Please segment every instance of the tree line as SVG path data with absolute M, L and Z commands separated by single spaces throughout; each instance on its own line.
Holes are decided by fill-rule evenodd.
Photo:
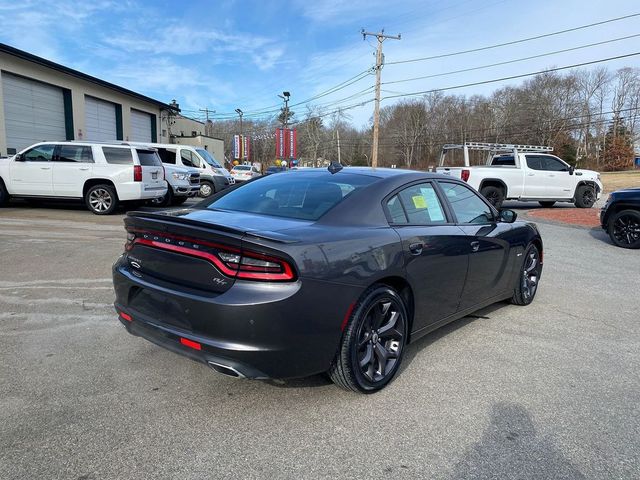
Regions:
M 418 98 L 406 99 L 381 109 L 379 165 L 426 170 L 437 163 L 443 144 L 470 141 L 553 146 L 556 154 L 572 165 L 603 171 L 632 169 L 634 160 L 634 143 L 640 143 L 640 68 L 624 68 L 614 71 L 603 68 L 575 70 L 568 73 L 550 72 L 538 75 L 517 86 L 502 87 L 489 95 L 457 95 L 435 92 Z M 371 154 L 371 128 L 354 128 L 347 110 L 322 111 L 309 105 L 303 112 L 287 112 L 289 124 L 298 129 L 298 156 L 301 164 L 314 165 L 337 160 L 339 143 L 341 162 L 348 165 L 368 165 Z M 252 135 L 252 160 L 268 166 L 275 161 L 275 142 L 273 132 L 283 118 L 283 111 L 278 118 L 244 121 L 244 133 Z M 232 135 L 239 132 L 237 121 L 217 121 L 213 127 L 215 135 L 223 138 L 227 147 L 231 145 Z M 472 162 L 480 162 L 481 158 L 472 156 Z

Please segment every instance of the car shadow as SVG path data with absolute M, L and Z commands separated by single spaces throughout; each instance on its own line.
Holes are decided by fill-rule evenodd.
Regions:
M 600 227 L 594 227 L 591 229 L 589 229 L 589 235 L 598 240 L 609 245 L 614 246 L 616 246 L 614 245 L 606 231 Z
M 492 313 L 508 305 L 504 302 L 499 302 L 488 306 L 462 318 L 454 321 L 437 329 L 421 338 L 411 342 L 405 352 L 404 358 L 397 375 L 401 375 L 405 369 L 409 367 L 415 357 L 424 349 L 449 334 L 477 320 L 483 320 L 490 319 Z

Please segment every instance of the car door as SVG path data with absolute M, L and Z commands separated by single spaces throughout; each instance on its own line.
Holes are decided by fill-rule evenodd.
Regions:
M 542 166 L 546 177 L 546 193 L 549 198 L 558 198 L 556 199 L 572 198 L 574 194 L 574 182 L 570 172 L 570 166 L 558 158 L 550 155 L 540 156 Z
M 539 155 L 530 155 L 528 154 L 524 156 L 525 160 L 523 167 L 525 171 L 523 192 L 522 196 L 526 198 L 548 198 L 547 187 L 547 172 L 544 171 L 544 157 Z
M 55 145 L 49 144 L 42 145 L 38 145 L 22 153 L 19 161 L 14 159 L 10 164 L 10 172 L 11 194 L 16 195 L 39 196 L 53 196 L 52 171 L 52 160 L 54 153 Z
M 94 160 L 91 146 L 71 145 L 58 145 L 53 156 L 52 169 L 52 177 L 54 196 L 82 198 L 83 194 L 83 188 L 86 181 L 92 176 Z
M 463 233 L 465 251 L 468 255 L 468 270 L 465 283 L 460 302 L 459 309 L 464 310 L 503 293 L 508 290 L 512 277 L 510 257 L 511 255 L 509 238 L 512 232 L 512 224 L 499 222 L 495 211 L 478 193 L 463 184 L 444 181 L 437 181 L 440 187 L 458 226 Z
M 454 314 L 458 309 L 459 299 L 463 289 L 468 263 L 468 248 L 464 234 L 449 218 L 432 182 L 419 182 L 407 186 L 390 196 L 385 202 L 385 208 L 390 224 L 399 235 L 402 243 L 405 267 L 408 279 L 414 291 L 415 311 L 413 330 L 417 331 Z

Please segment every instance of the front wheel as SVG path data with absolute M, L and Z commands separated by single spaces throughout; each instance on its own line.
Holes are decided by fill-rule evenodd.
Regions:
M 365 393 L 373 393 L 383 388 L 393 379 L 399 368 L 404 354 L 408 333 L 408 318 L 404 301 L 394 289 L 384 285 L 374 285 L 367 290 L 356 304 L 344 332 L 340 346 L 329 372 L 329 376 L 335 384 L 347 390 Z
M 206 198 L 212 195 L 212 194 L 216 193 L 215 187 L 211 182 L 207 181 L 202 181 L 200 186 L 199 195 L 204 198 Z
M 530 244 L 525 251 L 523 263 L 517 281 L 513 296 L 510 302 L 517 305 L 529 305 L 533 300 L 536 293 L 542 269 L 541 256 L 539 249 L 536 245 Z
M 609 222 L 608 229 L 609 236 L 615 245 L 623 248 L 634 249 L 640 248 L 640 212 L 633 210 L 623 210 L 614 215 Z
M 486 186 L 481 189 L 480 192 L 496 209 L 500 209 L 501 206 L 504 200 L 504 192 L 501 188 L 493 186 Z
M 595 204 L 596 200 L 596 194 L 595 190 L 592 186 L 586 185 L 580 185 L 576 190 L 575 202 L 575 206 L 579 208 L 591 208 Z
M 100 184 L 92 187 L 85 193 L 85 202 L 88 209 L 93 213 L 97 215 L 107 215 L 112 213 L 116 208 L 118 204 L 118 198 L 115 190 L 111 185 Z

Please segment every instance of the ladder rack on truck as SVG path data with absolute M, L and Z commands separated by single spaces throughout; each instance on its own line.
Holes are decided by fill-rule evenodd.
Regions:
M 534 152 L 541 153 L 553 151 L 553 147 L 532 145 L 507 144 L 476 142 L 466 142 L 462 144 L 445 144 L 440 155 L 439 166 L 443 166 L 446 154 L 449 150 L 463 150 L 465 166 L 470 166 L 469 159 L 469 151 L 484 151 L 488 152 L 487 165 L 494 155 L 502 153 L 505 154 L 513 154 L 515 159 L 518 153 L 529 153 Z

